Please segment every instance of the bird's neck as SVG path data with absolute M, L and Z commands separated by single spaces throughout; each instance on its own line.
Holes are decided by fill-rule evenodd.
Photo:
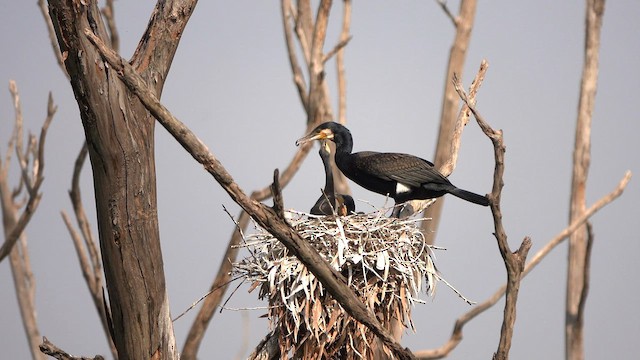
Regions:
M 328 154 L 325 155 L 321 154 L 321 157 L 324 165 L 325 171 L 326 180 L 325 181 L 325 191 L 327 196 L 333 196 L 334 192 L 334 188 L 333 175 L 331 167 L 330 159 Z

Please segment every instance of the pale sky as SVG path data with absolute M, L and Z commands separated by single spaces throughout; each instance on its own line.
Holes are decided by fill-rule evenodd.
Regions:
M 503 130 L 507 148 L 502 210 L 511 248 L 515 250 L 526 235 L 533 239 L 532 256 L 567 225 L 572 155 L 579 85 L 583 60 L 584 2 L 537 1 L 533 2 L 493 1 L 479 3 L 463 79 L 467 87 L 483 58 L 491 64 L 476 105 L 490 125 Z M 296 150 L 294 141 L 304 134 L 305 118 L 292 80 L 283 37 L 278 1 L 201 1 L 184 34 L 163 93 L 162 102 L 203 140 L 247 193 L 270 184 L 274 168 L 285 168 Z M 42 335 L 73 355 L 111 355 L 81 274 L 72 243 L 58 212 L 72 210 L 68 198 L 73 163 L 82 143 L 83 130 L 71 88 L 54 60 L 44 24 L 35 2 L 11 1 L 0 12 L 0 47 L 4 50 L 0 72 L 0 152 L 4 157 L 14 115 L 7 82 L 13 78 L 20 89 L 26 128 L 37 132 L 45 116 L 47 92 L 52 91 L 58 110 L 47 139 L 44 195 L 41 205 L 26 231 L 36 282 L 37 319 Z M 633 227 L 639 213 L 640 191 L 637 184 L 640 124 L 635 117 L 636 85 L 640 82 L 639 1 L 625 0 L 607 2 L 602 33 L 599 80 L 593 120 L 591 163 L 587 192 L 588 206 L 615 188 L 627 169 L 635 173 L 624 195 L 592 217 L 595 239 L 585 323 L 586 358 L 630 358 L 640 334 L 640 313 L 637 309 L 640 237 Z M 406 152 L 433 160 L 447 58 L 455 30 L 435 1 L 380 1 L 354 2 L 350 43 L 346 49 L 347 119 L 354 138 L 354 150 Z M 222 207 L 237 215 L 238 207 L 186 152 L 158 125 L 156 133 L 160 229 L 171 311 L 175 316 L 208 291 L 234 226 Z M 492 234 L 493 224 L 489 210 L 448 196 L 436 241 L 448 251 L 438 253 L 437 265 L 445 278 L 470 299 L 481 302 L 502 285 L 507 275 Z M 564 355 L 564 311 L 567 245 L 563 243 L 523 281 L 511 354 L 514 359 L 561 359 Z M 264 310 L 225 310 L 215 315 L 200 351 L 200 359 L 234 359 L 241 353 L 243 326 L 249 326 L 244 358 L 267 332 Z M 471 308 L 441 283 L 434 298 L 413 310 L 416 333 L 408 332 L 401 343 L 413 350 L 438 347 L 450 336 L 455 319 Z M 479 193 L 490 193 L 494 164 L 491 144 L 473 121 L 465 128 L 458 165 L 450 178 L 457 186 Z M 4 359 L 27 359 L 29 355 L 7 260 L 0 264 L 0 345 Z M 503 308 L 502 302 L 465 326 L 463 342 L 449 355 L 451 359 L 489 359 L 497 347 Z M 284 193 L 285 207 L 306 211 L 313 205 L 324 182 L 321 161 L 314 150 Z M 124 58 L 130 57 L 148 21 L 153 2 L 117 1 L 115 5 Z M 259 307 L 267 305 L 242 286 L 226 305 L 232 308 Z M 326 50 L 337 42 L 342 3 L 335 1 Z M 196 309 L 175 323 L 176 339 L 181 350 Z M 350 183 L 355 198 L 382 206 L 385 198 Z M 83 195 L 87 209 L 94 205 L 89 166 L 83 172 Z M 335 65 L 326 67 L 333 97 L 335 93 Z M 368 210 L 365 202 L 357 201 L 359 210 Z M 457 11 L 458 1 L 450 1 L 452 10 Z

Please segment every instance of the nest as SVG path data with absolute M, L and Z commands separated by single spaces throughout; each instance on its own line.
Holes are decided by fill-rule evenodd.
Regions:
M 290 222 L 291 226 L 307 241 L 338 271 L 342 273 L 363 303 L 374 313 L 382 324 L 389 329 L 400 324 L 415 330 L 411 318 L 411 308 L 417 302 L 423 302 L 418 296 L 424 290 L 426 294 L 433 295 L 438 277 L 433 260 L 432 248 L 427 244 L 414 219 L 404 220 L 386 218 L 382 212 L 341 217 L 319 217 L 298 213 Z M 375 336 L 368 328 L 351 318 L 326 290 L 311 272 L 276 239 L 264 230 L 257 228 L 255 233 L 244 236 L 245 242 L 241 247 L 247 247 L 251 255 L 234 265 L 234 273 L 252 284 L 251 290 L 259 287 L 259 298 L 269 300 L 268 314 L 271 327 L 278 330 L 281 358 L 347 359 L 374 358 Z M 389 354 L 389 350 L 383 346 L 379 349 Z

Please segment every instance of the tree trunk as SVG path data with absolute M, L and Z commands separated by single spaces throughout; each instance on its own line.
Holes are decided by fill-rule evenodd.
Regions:
M 104 40 L 108 38 L 96 1 L 64 0 L 49 0 L 49 9 L 64 62 L 79 107 L 89 151 L 93 174 L 100 243 L 111 310 L 114 341 L 120 359 L 178 359 L 166 290 L 158 227 L 154 151 L 154 119 L 105 62 L 86 37 L 85 30 L 89 30 Z M 195 5 L 194 1 L 160 1 L 153 12 L 149 25 L 131 62 L 155 92 L 159 96 L 184 27 Z

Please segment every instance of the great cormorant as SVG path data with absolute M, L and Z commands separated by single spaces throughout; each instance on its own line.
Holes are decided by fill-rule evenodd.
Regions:
M 335 163 L 345 176 L 368 190 L 394 198 L 396 205 L 418 198 L 422 200 L 440 197 L 447 193 L 476 204 L 488 207 L 489 203 L 488 198 L 456 187 L 436 169 L 431 162 L 412 155 L 399 153 L 382 153 L 369 151 L 352 153 L 353 143 L 350 131 L 342 125 L 334 122 L 327 122 L 318 126 L 308 135 L 298 140 L 295 144 L 300 145 L 313 140 L 325 139 L 333 141 L 336 146 Z M 392 216 L 398 216 L 401 208 L 396 206 Z
M 332 168 L 330 162 L 330 149 L 327 141 L 322 141 L 320 147 L 319 154 L 323 163 L 326 177 L 324 190 L 310 211 L 311 214 L 316 215 L 333 215 L 334 213 L 341 216 L 345 216 L 355 212 L 355 203 L 352 197 L 348 195 L 338 194 L 335 193 Z

